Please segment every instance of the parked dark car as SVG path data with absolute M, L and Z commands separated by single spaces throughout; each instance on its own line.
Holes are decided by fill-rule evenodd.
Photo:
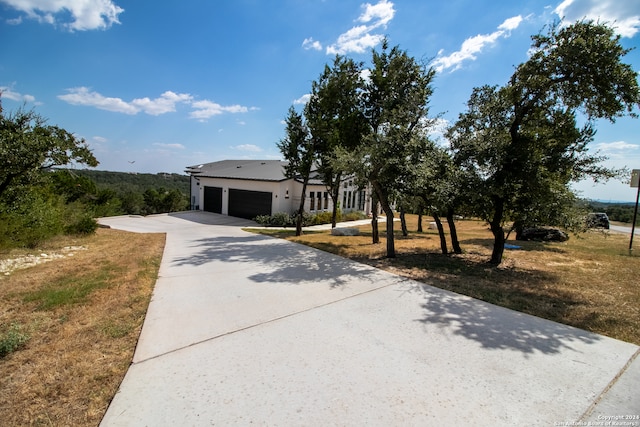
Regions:
M 609 219 L 606 213 L 591 213 L 587 215 L 586 224 L 588 228 L 599 228 L 610 229 L 610 224 Z

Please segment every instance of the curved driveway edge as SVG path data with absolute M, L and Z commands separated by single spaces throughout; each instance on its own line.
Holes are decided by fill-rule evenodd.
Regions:
M 101 426 L 246 425 L 363 425 L 372 426 L 421 425 L 574 425 L 578 422 L 600 422 L 605 417 L 640 414 L 638 346 L 516 312 L 442 290 L 298 244 L 241 231 L 252 222 L 204 212 L 193 212 L 143 217 L 102 218 L 99 223 L 134 232 L 167 232 L 167 240 L 158 278 L 133 361 L 102 422 Z

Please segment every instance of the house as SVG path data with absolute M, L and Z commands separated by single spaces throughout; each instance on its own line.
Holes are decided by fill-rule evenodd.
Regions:
M 271 215 L 278 212 L 294 213 L 299 207 L 303 183 L 301 179 L 286 178 L 284 168 L 287 163 L 279 160 L 225 160 L 186 167 L 186 173 L 190 175 L 191 185 L 191 209 L 201 210 L 243 218 L 252 219 L 259 215 Z M 305 211 L 313 213 L 333 210 L 333 202 L 328 191 L 315 171 L 313 171 L 306 190 Z M 343 212 L 358 210 L 370 213 L 370 198 L 368 192 L 357 188 L 352 178 L 344 181 L 341 186 L 339 199 L 341 203 L 339 206 Z

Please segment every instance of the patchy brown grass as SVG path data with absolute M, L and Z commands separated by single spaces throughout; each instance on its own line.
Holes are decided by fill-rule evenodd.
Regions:
M 407 237 L 403 237 L 398 223 L 395 231 L 396 259 L 386 259 L 385 225 L 380 223 L 381 244 L 372 245 L 370 226 L 360 226 L 362 235 L 353 237 L 331 236 L 329 232 L 317 233 L 296 237 L 289 233 L 274 233 L 279 237 L 305 244 L 414 279 L 433 286 L 476 298 L 505 307 L 640 345 L 640 264 L 639 247 L 632 256 L 628 251 L 629 237 L 622 234 L 592 231 L 563 243 L 507 242 L 521 246 L 521 250 L 506 250 L 503 263 L 498 268 L 488 265 L 493 242 L 492 236 L 486 224 L 478 221 L 458 221 L 457 227 L 463 251 L 463 255 L 441 255 L 437 230 L 425 230 L 429 220 L 425 220 L 423 233 L 411 231 Z M 417 230 L 417 216 L 408 216 L 408 230 Z
M 131 361 L 157 275 L 164 245 L 164 234 L 136 234 L 100 228 L 95 235 L 83 238 L 59 238 L 34 252 L 65 255 L 48 262 L 0 276 L 0 338 L 13 325 L 18 325 L 21 332 L 30 337 L 23 346 L 0 360 L 0 412 L 3 426 L 45 425 L 92 426 L 98 425 L 124 376 Z M 26 256 L 25 250 L 0 253 L 0 260 Z

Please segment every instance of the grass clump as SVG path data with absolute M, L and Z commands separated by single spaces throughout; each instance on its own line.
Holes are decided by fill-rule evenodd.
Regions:
M 35 290 L 27 292 L 23 298 L 25 302 L 36 302 L 38 310 L 51 310 L 59 306 L 77 304 L 86 302 L 89 295 L 99 289 L 104 288 L 109 286 L 110 282 L 118 273 L 118 269 L 111 265 L 111 263 L 106 263 L 108 264 L 97 270 L 81 276 L 60 277 Z
M 0 334 L 0 358 L 2 358 L 24 346 L 29 339 L 29 335 L 23 331 L 23 326 L 17 323 L 13 323 Z

